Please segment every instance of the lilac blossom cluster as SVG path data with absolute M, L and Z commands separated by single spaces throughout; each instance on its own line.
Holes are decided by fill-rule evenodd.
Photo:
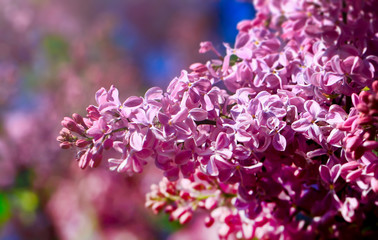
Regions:
M 142 172 L 144 165 L 151 161 L 164 172 L 165 178 L 147 197 L 147 205 L 157 212 L 164 210 L 181 223 L 188 222 L 197 208 L 203 208 L 211 212 L 205 224 L 210 226 L 214 220 L 221 224 L 219 235 L 221 239 L 315 239 L 369 237 L 376 235 L 375 222 L 377 217 L 378 169 L 377 147 L 378 89 L 377 71 L 378 65 L 378 21 L 376 12 L 378 1 L 326 0 L 277 1 L 257 0 L 253 2 L 258 11 L 255 19 L 240 22 L 237 27 L 239 31 L 234 48 L 225 43 L 226 54 L 223 58 L 210 42 L 201 43 L 200 53 L 213 52 L 219 57 L 204 63 L 191 64 L 190 71 L 183 70 L 180 76 L 173 79 L 165 92 L 157 87 L 150 88 L 143 97 L 131 96 L 121 103 L 117 88 L 101 89 L 96 93 L 97 106 L 88 106 L 86 119 L 77 114 L 62 121 L 63 129 L 59 138 L 62 148 L 79 147 L 77 159 L 81 168 L 98 166 L 105 150 L 112 149 L 120 153 L 120 158 L 109 158 L 110 169 L 130 174 Z

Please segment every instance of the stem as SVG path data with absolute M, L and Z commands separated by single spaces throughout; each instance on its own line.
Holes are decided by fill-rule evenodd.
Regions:
M 342 3 L 342 10 L 343 8 L 342 12 L 342 16 L 344 24 L 347 24 L 347 17 L 346 6 L 347 8 L 345 0 L 343 0 Z
M 350 96 L 344 96 L 346 97 L 345 100 L 345 110 L 348 114 L 352 106 L 353 105 L 352 100 Z
M 114 130 L 112 130 L 111 133 L 108 134 L 111 134 L 117 132 L 128 130 L 128 128 L 126 127 L 122 128 L 121 128 Z
M 203 125 L 207 125 L 205 124 L 209 125 L 213 125 L 216 126 L 216 121 L 212 120 L 206 120 L 208 119 L 200 121 L 196 121 L 194 122 L 198 125 L 196 126 Z

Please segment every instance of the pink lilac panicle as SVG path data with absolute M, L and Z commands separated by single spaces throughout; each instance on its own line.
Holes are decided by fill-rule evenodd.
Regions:
M 130 97 L 122 104 L 118 98 L 118 90 L 112 87 L 108 90 L 100 89 L 96 94 L 97 106 L 88 106 L 86 119 L 76 115 L 62 121 L 63 129 L 59 138 L 62 148 L 78 147 L 78 165 L 96 167 L 100 162 L 105 149 L 117 150 L 122 157 L 109 159 L 110 169 L 129 174 L 142 172 L 144 165 L 151 161 L 164 172 L 165 178 L 147 197 L 147 204 L 154 212 L 167 211 L 172 219 L 184 224 L 192 218 L 197 207 L 210 212 L 205 224 L 209 226 L 220 222 L 219 235 L 220 239 L 253 239 L 339 238 L 345 236 L 369 237 L 376 234 L 371 220 L 377 217 L 378 162 L 377 153 L 378 75 L 376 70 L 378 63 L 376 54 L 378 29 L 374 25 L 378 17 L 370 11 L 378 5 L 376 0 L 357 3 L 345 0 L 325 1 L 308 0 L 294 1 L 269 1 L 259 0 L 254 2 L 258 11 L 256 19 L 239 23 L 235 46 L 224 44 L 227 54 L 222 58 L 210 42 L 202 42 L 200 52 L 213 51 L 220 58 L 191 65 L 191 72 L 183 70 L 180 75 L 172 80 L 165 92 L 158 88 L 152 88 L 142 97 Z

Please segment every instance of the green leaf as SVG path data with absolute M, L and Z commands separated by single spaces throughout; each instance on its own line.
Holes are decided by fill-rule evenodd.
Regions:
M 8 198 L 6 194 L 0 192 L 0 226 L 4 224 L 4 223 L 8 221 L 11 216 L 11 206 Z
M 232 66 L 236 64 L 237 62 L 241 62 L 241 60 L 237 55 L 233 54 L 230 56 L 230 66 Z

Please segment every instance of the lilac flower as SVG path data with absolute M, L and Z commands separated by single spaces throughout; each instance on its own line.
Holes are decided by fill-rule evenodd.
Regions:
M 294 131 L 301 132 L 306 132 L 309 136 L 310 138 L 319 142 L 321 142 L 323 138 L 323 136 L 322 132 L 318 123 L 325 120 L 325 116 L 326 112 L 320 106 L 317 102 L 312 100 L 309 100 L 305 102 L 304 107 L 306 112 L 304 112 L 300 119 L 294 122 L 291 126 Z
M 131 174 L 142 171 L 145 164 L 153 161 L 166 177 L 159 186 L 154 186 L 147 198 L 147 205 L 155 212 L 166 211 L 172 220 L 185 224 L 193 217 L 196 209 L 201 208 L 208 212 L 207 226 L 219 225 L 219 237 L 225 239 L 293 239 L 340 238 L 354 232 L 350 226 L 358 230 L 358 238 L 364 237 L 362 231 L 369 223 L 369 211 L 376 208 L 376 195 L 378 191 L 377 130 L 378 102 L 377 59 L 376 55 L 377 17 L 370 10 L 377 6 L 376 0 L 357 3 L 350 1 L 274 1 L 256 0 L 257 18 L 239 23 L 235 45 L 224 44 L 227 54 L 222 58 L 209 41 L 201 43 L 200 52 L 214 51 L 218 58 L 204 63 L 196 63 L 172 80 L 165 93 L 159 87 L 148 90 L 144 97 L 131 96 L 122 103 L 118 100 L 118 92 L 113 86 L 107 91 L 101 88 L 96 95 L 97 106 L 89 106 L 87 118 L 65 118 L 62 123 L 64 127 L 58 139 L 62 148 L 79 147 L 79 166 L 96 166 L 105 149 L 114 149 L 122 155 L 109 160 L 111 169 Z

